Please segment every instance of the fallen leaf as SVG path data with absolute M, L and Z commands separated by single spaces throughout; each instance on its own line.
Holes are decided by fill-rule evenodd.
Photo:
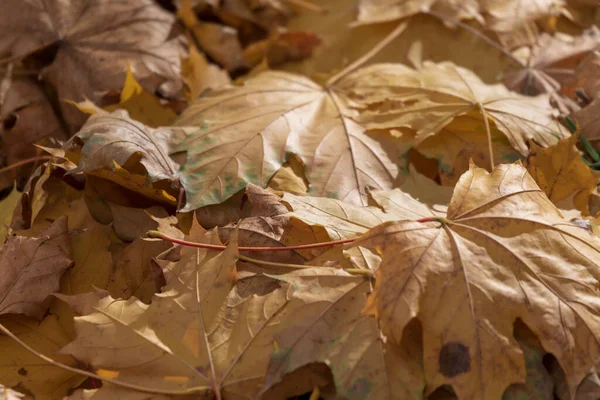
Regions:
M 600 79 L 598 79 L 598 74 L 600 71 L 600 51 L 596 50 L 587 55 L 576 68 L 572 76 L 567 80 L 565 82 L 561 90 L 565 94 L 573 98 L 576 98 L 576 90 L 581 88 L 587 96 L 588 96 L 592 99 L 600 97 Z
M 596 150 L 600 150 L 600 123 L 599 125 L 600 117 L 600 99 L 594 99 L 590 104 L 578 111 L 573 113 L 571 116 L 576 121 L 580 128 L 580 134 L 586 138 Z
M 310 57 L 313 51 L 322 41 L 315 34 L 308 32 L 275 29 L 267 39 L 253 43 L 244 49 L 244 58 L 248 66 L 252 68 L 259 64 L 266 59 L 266 63 L 268 67 L 273 68 L 290 61 L 298 61 Z
M 196 98 L 207 89 L 217 89 L 230 83 L 230 79 L 228 74 L 217 66 L 208 62 L 205 56 L 197 50 L 195 46 L 190 45 L 189 54 L 189 58 L 182 60 L 182 78 L 189 91 L 187 96 L 190 101 Z
M 222 67 L 230 73 L 247 67 L 244 59 L 243 50 L 238 38 L 238 33 L 235 28 L 217 23 L 200 21 L 191 7 L 190 3 L 186 1 L 178 10 L 177 13 L 182 22 L 190 29 L 198 43 L 205 52 Z
M 415 71 L 399 65 L 389 64 L 371 66 L 362 70 L 361 74 L 374 77 L 370 85 L 378 85 L 380 89 L 377 96 L 372 96 L 362 107 L 370 106 L 374 109 L 365 109 L 356 119 L 368 129 L 408 127 L 416 132 L 415 142 L 416 146 L 426 138 L 439 132 L 457 117 L 474 112 L 481 121 L 488 119 L 492 130 L 494 126 L 507 137 L 512 147 L 525 157 L 528 151 L 527 140 L 532 139 L 542 145 L 553 145 L 558 139 L 569 135 L 567 129 L 562 126 L 555 117 L 555 111 L 550 107 L 547 95 L 541 95 L 535 98 L 523 96 L 509 91 L 502 85 L 486 85 L 472 72 L 447 62 L 437 64 L 426 62 L 421 70 Z M 360 88 L 354 91 L 358 97 L 361 93 Z
M 21 198 L 21 194 L 17 190 L 13 189 L 8 197 L 0 201 L 0 243 L 4 243 L 5 238 L 12 220 L 13 214 L 14 211 Z
M 197 100 L 182 115 L 176 126 L 197 125 L 197 130 L 174 147 L 173 151 L 187 151 L 187 160 L 180 174 L 183 185 L 186 189 L 187 203 L 182 211 L 222 202 L 251 182 L 264 187 L 286 159 L 286 151 L 297 154 L 305 164 L 310 194 L 331 196 L 356 204 L 366 204 L 365 186 L 369 185 L 379 188 L 390 188 L 399 168 L 391 161 L 396 150 L 392 145 L 385 149 L 380 142 L 387 139 L 381 134 L 376 140 L 351 118 L 352 112 L 345 99 L 346 93 L 371 77 L 363 77 L 363 82 L 353 75 L 343 78 L 336 86 L 325 89 L 303 77 L 274 71 L 261 74 L 246 81 L 244 86 L 225 89 Z
M 381 340 L 378 323 L 375 318 L 360 315 L 370 288 L 369 280 L 352 276 L 336 269 L 324 268 L 313 268 L 283 275 L 272 276 L 272 278 L 289 283 L 294 288 L 290 301 L 282 311 L 281 324 L 286 327 L 276 338 L 277 347 L 271 356 L 267 379 L 261 393 L 278 381 L 284 379 L 284 375 L 312 362 L 325 362 L 330 368 L 336 388 L 337 395 L 349 399 L 421 399 L 424 387 L 418 341 L 407 340 L 408 334 L 403 343 L 392 344 Z
M 128 67 L 124 85 L 120 96 L 120 100 L 118 104 L 104 107 L 104 109 L 110 112 L 120 109 L 126 110 L 131 118 L 153 128 L 171 125 L 177 117 L 177 115 L 174 110 L 162 104 L 158 98 L 146 90 L 138 83 L 129 67 Z
M 38 398 L 47 399 L 60 399 L 67 395 L 70 389 L 79 385 L 87 378 L 83 376 L 42 362 L 37 355 L 31 353 L 6 335 L 1 335 L 0 344 L 4 355 L 0 359 L 0 380 L 6 387 L 13 387 L 18 386 Z M 48 315 L 40 322 L 21 316 L 2 317 L 1 323 L 20 339 L 36 351 L 71 367 L 76 367 L 76 360 L 69 356 L 57 354 L 61 347 L 65 345 L 71 340 L 54 315 Z
M 55 55 L 51 64 L 42 69 L 42 76 L 57 89 L 59 99 L 79 101 L 89 98 L 94 101 L 105 92 L 111 90 L 121 90 L 128 62 L 133 72 L 148 90 L 160 89 L 164 94 L 174 96 L 182 86 L 180 75 L 180 56 L 186 52 L 185 39 L 180 35 L 173 35 L 175 17 L 150 0 L 131 3 L 114 0 L 95 0 L 83 3 L 75 0 L 66 0 L 47 7 L 39 0 L 33 0 L 24 4 L 18 0 L 5 2 L 0 20 L 0 56 L 24 57 L 43 49 L 52 49 Z M 70 106 L 61 104 L 64 115 L 71 121 L 80 120 L 79 116 L 73 118 Z M 36 30 L 30 29 L 35 24 Z
M 580 136 L 574 134 L 569 138 L 560 140 L 554 147 L 543 148 L 532 142 L 530 154 L 527 160 L 527 169 L 532 177 L 549 198 L 558 208 L 571 209 L 576 208 L 585 216 L 589 215 L 589 197 L 594 190 L 598 182 L 598 178 L 583 161 L 580 153 L 576 146 Z
M 520 164 L 497 166 L 492 173 L 474 166 L 459 180 L 446 217 L 430 222 L 390 222 L 373 229 L 354 244 L 382 249 L 383 261 L 379 270 L 374 294 L 370 298 L 367 310 L 382 319 L 385 334 L 397 341 L 401 339 L 404 327 L 416 316 L 423 326 L 424 370 L 429 392 L 442 385 L 451 385 L 460 399 L 498 399 L 510 384 L 526 381 L 523 354 L 513 335 L 513 324 L 518 317 L 539 339 L 544 349 L 555 356 L 569 378 L 569 391 L 573 394 L 578 384 L 597 361 L 599 352 L 600 306 L 598 299 L 600 269 L 594 261 L 600 251 L 600 240 L 588 231 L 566 221 Z
M 115 298 L 128 299 L 133 296 L 145 303 L 149 303 L 154 295 L 159 289 L 155 285 L 151 271 L 151 265 L 152 259 L 164 251 L 171 247 L 171 243 L 160 240 L 145 240 L 141 238 L 136 238 L 133 242 L 129 244 L 115 261 L 114 268 L 111 274 L 106 287 L 107 291 Z
M 519 51 L 514 51 L 521 64 L 520 69 L 507 72 L 504 77 L 504 81 L 508 88 L 527 95 L 536 95 L 542 93 L 555 93 L 559 91 L 562 84 L 571 78 L 576 67 L 585 56 L 600 45 L 600 31 L 594 27 L 577 36 L 573 36 L 558 33 L 554 35 L 544 33 L 539 36 L 535 47 L 526 50 L 527 57 L 518 57 Z
M 154 182 L 164 179 L 173 179 L 179 167 L 169 156 L 169 143 L 172 134 L 170 129 L 166 128 L 155 129 L 145 126 L 141 123 L 130 119 L 126 111 L 119 110 L 109 114 L 93 114 L 75 137 L 84 142 L 81 152 L 81 158 L 76 171 L 87 172 L 108 167 L 113 167 L 115 162 L 119 165 L 125 165 L 132 156 L 137 153 L 141 163 L 148 173 L 148 182 Z
M 231 292 L 236 282 L 236 241 L 233 237 L 226 251 L 222 252 L 182 248 L 180 261 L 163 264 L 167 284 L 160 293 L 154 296 L 149 306 L 134 298 L 123 300 L 97 296 L 95 300 L 88 295 L 90 313 L 75 318 L 77 338 L 61 350 L 62 354 L 69 354 L 91 366 L 93 370 L 110 372 L 117 380 L 143 386 L 149 390 L 161 390 L 163 394 L 187 391 L 191 394 L 213 395 L 215 390 L 227 398 L 237 398 L 237 393 L 253 394 L 260 388 L 273 344 L 273 336 L 278 329 L 277 312 L 286 302 L 285 291 L 279 290 L 264 296 L 254 296 L 243 299 Z M 198 240 L 202 233 L 195 231 L 189 239 Z M 77 297 L 59 297 L 67 301 L 77 301 Z
M 417 0 L 358 0 L 358 9 L 357 22 L 363 24 L 391 21 L 408 17 L 432 9 L 451 18 L 458 19 L 470 19 L 472 18 L 481 19 L 479 0 L 469 0 L 458 2 L 450 0 L 427 0 L 423 1 Z
M 22 314 L 39 319 L 43 317 L 49 305 L 47 299 L 50 294 L 58 290 L 60 277 L 73 263 L 67 232 L 67 217 L 62 217 L 57 220 L 47 229 L 41 232 L 39 237 L 33 238 L 19 236 L 9 237 L 0 250 L 0 267 L 3 277 L 0 283 L 0 292 L 3 296 L 0 300 L 0 314 Z
M 480 111 L 476 110 L 455 118 L 435 135 L 427 138 L 413 149 L 424 156 L 435 161 L 440 183 L 445 186 L 454 186 L 464 172 L 468 171 L 471 160 L 478 165 L 487 166 L 491 165 L 490 150 L 490 142 L 488 138 L 484 121 L 482 121 Z M 490 134 L 495 164 L 504 163 L 511 163 L 524 158 L 517 150 L 513 148 L 507 137 L 492 123 L 490 129 Z

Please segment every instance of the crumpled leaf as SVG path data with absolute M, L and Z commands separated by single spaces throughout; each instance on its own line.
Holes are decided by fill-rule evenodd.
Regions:
M 59 289 L 59 280 L 64 271 L 73 264 L 67 233 L 67 217 L 60 217 L 49 228 L 41 232 L 39 237 L 33 238 L 19 236 L 9 237 L 7 241 L 0 249 L 0 268 L 2 272 L 2 278 L 0 282 L 0 314 L 22 314 L 39 319 L 43 317 L 49 305 L 46 297 Z
M 549 198 L 558 208 L 571 209 L 575 208 L 581 211 L 584 216 L 589 215 L 589 196 L 594 191 L 599 179 L 583 161 L 580 153 L 576 146 L 579 136 L 575 134 L 568 138 L 560 141 L 553 147 L 543 148 L 531 142 L 531 151 L 527 161 L 527 169 L 532 177 Z
M 111 90 L 120 90 L 125 77 L 127 62 L 131 65 L 132 70 L 148 90 L 160 89 L 164 94 L 172 96 L 178 92 L 182 85 L 180 76 L 180 57 L 186 50 L 184 37 L 173 33 L 175 17 L 150 0 L 142 0 L 134 3 L 117 0 L 63 0 L 47 5 L 42 0 L 9 0 L 3 3 L 3 12 L 0 18 L 0 57 L 23 57 L 41 49 L 55 49 L 56 53 L 52 63 L 42 70 L 42 76 L 56 88 L 59 98 L 78 101 L 88 98 L 94 101 L 105 92 Z M 68 105 L 61 104 L 64 113 L 70 120 L 80 119 L 68 115 L 71 111 Z
M 173 179 L 178 170 L 179 165 L 169 157 L 169 143 L 172 133 L 169 128 L 161 128 L 155 129 L 145 126 L 141 123 L 131 119 L 126 111 L 118 110 L 108 114 L 96 114 L 92 115 L 76 136 L 84 142 L 81 152 L 81 158 L 76 171 L 87 172 L 113 166 L 115 161 L 118 165 L 125 165 L 131 157 L 135 154 L 148 173 L 148 182 L 154 182 L 164 179 Z
M 600 239 L 587 230 L 565 220 L 521 164 L 497 166 L 492 173 L 474 166 L 459 180 L 446 217 L 428 222 L 390 222 L 373 229 L 354 245 L 381 248 L 383 257 L 374 292 L 366 309 L 381 318 L 385 334 L 398 342 L 407 323 L 416 317 L 423 325 L 424 369 L 429 392 L 444 384 L 452 385 L 459 399 L 499 399 L 509 384 L 526 381 L 523 355 L 513 335 L 513 324 L 518 317 L 539 339 L 545 351 L 553 354 L 566 373 L 571 396 L 592 366 L 596 365 L 600 351 L 600 302 L 599 291 L 600 268 L 596 261 L 600 252 Z
M 324 89 L 307 78 L 282 72 L 268 71 L 248 80 L 240 87 L 232 87 L 198 99 L 182 114 L 177 126 L 195 125 L 199 129 L 174 147 L 174 151 L 187 151 L 187 159 L 180 176 L 187 195 L 187 203 L 183 211 L 221 202 L 250 183 L 264 186 L 285 161 L 287 152 L 297 154 L 306 166 L 306 176 L 310 183 L 308 194 L 335 197 L 354 204 L 366 204 L 365 187 L 390 188 L 399 170 L 392 160 L 397 152 L 391 138 L 382 133 L 375 139 L 352 119 L 353 113 L 346 97 L 355 87 L 367 86 L 360 94 L 365 97 L 377 90 L 370 86 L 368 74 L 357 77 L 353 74 L 344 78 L 330 88 Z M 386 147 L 381 143 L 391 143 Z

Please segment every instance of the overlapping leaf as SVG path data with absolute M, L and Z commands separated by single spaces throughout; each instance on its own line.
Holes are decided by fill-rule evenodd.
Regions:
M 368 310 L 380 317 L 387 328 L 386 333 L 396 340 L 400 340 L 404 327 L 416 316 L 423 326 L 424 368 L 426 381 L 432 390 L 443 384 L 451 385 L 460 399 L 499 399 L 509 384 L 526 380 L 522 353 L 513 336 L 513 325 L 516 319 L 522 320 L 537 336 L 545 350 L 555 356 L 568 378 L 571 394 L 600 357 L 600 300 L 599 294 L 600 267 L 597 262 L 600 251 L 600 240 L 586 229 L 566 221 L 520 164 L 498 166 L 491 174 L 475 166 L 459 180 L 445 218 L 422 223 L 409 221 L 386 223 L 372 230 L 356 244 L 382 247 L 383 261 L 379 270 L 376 289 Z
M 63 216 L 47 229 L 41 233 L 40 237 L 32 238 L 18 236 L 9 238 L 7 242 L 0 248 L 0 268 L 2 275 L 0 282 L 0 314 L 19 313 L 41 319 L 49 306 L 48 296 L 59 289 L 59 280 L 64 271 L 72 265 L 71 252 L 67 234 L 67 219 Z
M 380 142 L 367 134 L 364 128 L 354 121 L 344 92 L 369 81 L 350 75 L 331 88 L 323 88 L 306 78 L 282 72 L 267 72 L 247 81 L 243 86 L 227 89 L 197 100 L 183 114 L 178 126 L 195 125 L 200 129 L 183 141 L 174 151 L 187 151 L 187 160 L 181 173 L 181 179 L 186 191 L 188 202 L 184 210 L 221 202 L 242 188 L 249 182 L 264 186 L 286 159 L 286 152 L 296 153 L 305 163 L 310 184 L 309 194 L 334 197 L 356 204 L 366 204 L 366 185 L 384 189 L 390 188 L 399 171 L 393 159 Z M 392 146 L 389 151 L 395 153 Z
M 57 89 L 59 98 L 80 101 L 86 97 L 92 99 L 106 91 L 120 89 L 125 76 L 127 62 L 131 63 L 133 71 L 151 91 L 159 87 L 163 92 L 172 95 L 181 88 L 180 67 L 180 57 L 186 50 L 181 37 L 172 33 L 175 17 L 150 0 L 144 0 L 133 3 L 116 0 L 95 0 L 91 1 L 63 0 L 47 4 L 40 0 L 10 0 L 3 3 L 3 12 L 0 18 L 0 57 L 22 57 L 49 47 L 56 55 L 50 65 L 43 70 L 43 76 Z M 165 80 L 153 80 L 157 76 Z M 34 24 L 37 29 L 30 29 Z

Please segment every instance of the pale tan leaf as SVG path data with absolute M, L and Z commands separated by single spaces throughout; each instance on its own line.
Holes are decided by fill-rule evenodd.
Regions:
M 401 151 L 393 145 L 383 147 L 387 140 L 391 145 L 392 139 L 380 134 L 376 139 L 365 132 L 364 128 L 354 121 L 351 106 L 345 98 L 347 92 L 362 82 L 351 74 L 335 85 L 325 89 L 304 77 L 280 72 L 264 72 L 246 81 L 244 85 L 223 90 L 199 99 L 183 113 L 178 126 L 194 125 L 199 129 L 175 147 L 173 151 L 187 151 L 187 160 L 181 173 L 181 177 L 187 196 L 186 210 L 221 202 L 250 182 L 264 187 L 286 159 L 286 151 L 297 154 L 305 164 L 307 178 L 310 183 L 308 194 L 335 197 L 348 202 L 361 205 L 366 203 L 365 186 L 390 189 L 399 169 L 391 160 Z M 363 82 L 368 83 L 369 76 L 363 76 Z M 360 95 L 367 96 L 363 90 Z
M 525 367 L 522 352 L 513 335 L 513 324 L 519 318 L 539 339 L 545 351 L 554 354 L 566 374 L 571 395 L 591 368 L 598 363 L 600 351 L 600 309 L 599 293 L 600 267 L 596 262 L 600 252 L 600 240 L 589 231 L 564 219 L 521 164 L 497 166 L 492 173 L 474 166 L 460 179 L 445 217 L 422 223 L 409 221 L 386 223 L 370 231 L 355 245 L 381 247 L 383 256 L 374 295 L 370 299 L 368 309 L 382 319 L 388 335 L 398 342 L 406 325 L 416 316 L 423 326 L 424 368 L 429 391 L 446 384 L 451 385 L 460 399 L 498 399 L 511 383 L 525 382 Z

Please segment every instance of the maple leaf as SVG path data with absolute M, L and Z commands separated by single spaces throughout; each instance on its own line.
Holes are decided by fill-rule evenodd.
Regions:
M 0 283 L 0 292 L 2 296 L 0 300 L 0 314 L 19 313 L 36 318 L 41 319 L 49 306 L 47 299 L 48 295 L 58 290 L 59 286 L 59 280 L 64 271 L 72 265 L 71 253 L 67 233 L 67 217 L 58 218 L 48 229 L 41 232 L 39 237 L 31 238 L 19 236 L 9 237 L 7 241 L 0 249 L 0 265 L 3 277 Z
M 118 375 L 119 381 L 161 394 L 214 394 L 219 398 L 237 398 L 242 394 L 248 396 L 260 388 L 273 344 L 273 336 L 277 328 L 277 310 L 286 303 L 285 290 L 277 290 L 264 296 L 240 297 L 233 289 L 236 283 L 236 240 L 233 236 L 225 252 L 181 248 L 181 259 L 174 262 L 163 262 L 166 284 L 161 293 L 154 296 L 149 306 L 132 297 L 128 300 L 114 299 L 104 293 L 69 297 L 57 295 L 71 304 L 78 313 L 83 309 L 87 311 L 75 319 L 76 338 L 61 351 L 89 364 L 96 370 Z M 196 225 L 187 240 L 202 240 L 201 228 Z M 218 243 L 214 234 L 211 242 Z
M 230 83 L 230 79 L 228 74 L 217 66 L 208 62 L 205 56 L 197 50 L 195 46 L 190 45 L 189 52 L 189 58 L 182 60 L 182 78 L 188 89 L 187 97 L 190 101 L 198 97 L 205 89 L 215 89 Z
M 352 400 L 367 399 L 422 399 L 424 384 L 420 362 L 418 339 L 412 338 L 401 343 L 392 344 L 381 340 L 379 328 L 376 318 L 362 316 L 361 311 L 366 302 L 366 296 L 370 289 L 370 280 L 350 275 L 340 270 L 328 268 L 312 268 L 282 275 L 269 275 L 274 279 L 291 284 L 294 290 L 290 296 L 291 300 L 281 312 L 281 324 L 286 327 L 276 336 L 277 348 L 272 354 L 266 381 L 262 393 L 296 369 L 314 362 L 324 362 L 330 367 L 338 396 Z
M 458 182 L 446 217 L 428 222 L 389 222 L 371 230 L 356 245 L 381 247 L 383 257 L 374 294 L 369 300 L 368 311 L 377 315 L 388 329 L 383 332 L 398 342 L 406 324 L 416 316 L 423 326 L 424 368 L 426 381 L 432 390 L 443 384 L 450 384 L 460 399 L 498 399 L 510 383 L 526 381 L 522 353 L 513 336 L 513 323 L 519 318 L 538 337 L 544 349 L 554 355 L 564 370 L 571 394 L 592 366 L 596 365 L 600 351 L 600 307 L 598 283 L 600 268 L 595 262 L 600 251 L 600 240 L 587 230 L 566 221 L 520 164 L 498 166 L 490 173 L 474 166 Z
M 528 153 L 527 140 L 532 139 L 542 145 L 550 145 L 557 142 L 558 138 L 569 136 L 568 131 L 553 117 L 555 113 L 549 105 L 548 97 L 543 95 L 533 98 L 520 95 L 509 91 L 502 85 L 486 85 L 472 72 L 448 62 L 437 64 L 426 62 L 420 70 L 416 71 L 394 64 L 375 65 L 364 69 L 360 73 L 375 77 L 376 81 L 370 84 L 379 86 L 378 96 L 369 101 L 363 101 L 363 106 L 372 105 L 356 117 L 358 122 L 370 129 L 382 128 L 407 127 L 416 132 L 415 145 L 440 131 L 457 117 L 472 112 L 477 113 L 478 118 L 490 122 L 507 137 L 512 147 L 524 156 Z M 361 95 L 360 90 L 356 90 L 356 94 Z
M 0 345 L 3 350 L 3 356 L 0 360 L 0 379 L 5 386 L 14 387 L 18 385 L 37 398 L 48 399 L 59 399 L 66 395 L 71 388 L 76 387 L 84 381 L 85 377 L 64 369 L 42 363 L 36 354 L 31 353 L 6 335 L 1 335 L 0 340 Z M 61 347 L 65 345 L 71 340 L 68 333 L 55 315 L 48 315 L 41 322 L 22 316 L 11 315 L 10 319 L 4 316 L 1 323 L 8 328 L 22 341 L 33 348 L 38 352 L 52 357 L 56 360 L 70 366 L 75 366 L 76 360 L 69 356 L 57 354 Z
M 187 160 L 180 174 L 187 196 L 187 203 L 183 211 L 221 202 L 244 187 L 249 182 L 264 186 L 287 158 L 286 152 L 297 154 L 305 164 L 310 185 L 308 194 L 332 196 L 356 204 L 366 204 L 365 186 L 369 185 L 379 188 L 390 188 L 399 170 L 392 160 L 394 147 L 385 150 L 380 142 L 387 138 L 380 134 L 377 141 L 352 119 L 352 112 L 345 98 L 346 92 L 363 84 L 368 85 L 360 95 L 368 97 L 368 92 L 375 94 L 376 88 L 369 88 L 368 76 L 347 76 L 328 88 L 323 88 L 306 78 L 288 73 L 269 71 L 250 79 L 242 86 L 221 90 L 198 99 L 183 113 L 176 125 L 181 126 L 197 125 L 199 129 L 174 147 L 173 151 L 187 151 Z
M 521 63 L 521 70 L 505 73 L 504 81 L 508 88 L 529 95 L 536 95 L 540 93 L 550 93 L 558 91 L 563 83 L 573 74 L 573 69 L 584 56 L 595 48 L 600 45 L 600 33 L 596 27 L 585 31 L 580 36 L 572 36 L 564 34 L 551 35 L 546 32 L 540 35 L 534 48 L 526 50 L 526 57 L 519 57 L 519 50 L 513 52 Z
M 431 9 L 455 19 L 466 19 L 477 18 L 481 20 L 479 0 L 454 1 L 450 0 L 359 0 L 358 9 L 357 22 L 362 23 L 371 23 L 391 21 L 412 16 L 419 13 L 428 11 Z
M 598 72 L 600 69 L 600 52 L 597 50 L 592 52 L 578 65 L 573 74 L 569 79 L 565 81 L 561 89 L 561 92 L 571 97 L 576 97 L 576 89 L 583 89 L 584 93 L 592 99 L 600 97 L 600 81 L 598 78 Z
M 127 61 L 131 66 L 132 70 L 149 90 L 160 88 L 165 94 L 173 95 L 179 91 L 182 85 L 180 75 L 180 56 L 186 52 L 182 36 L 173 34 L 172 29 L 176 18 L 149 0 L 143 0 L 133 3 L 111 0 L 96 0 L 85 2 L 73 0 L 64 0 L 48 6 L 41 0 L 9 0 L 3 3 L 3 12 L 0 18 L 0 56 L 23 57 L 44 49 L 50 49 L 55 55 L 51 64 L 42 70 L 43 77 L 55 87 L 60 98 L 80 101 L 86 97 L 95 100 L 99 94 L 109 90 L 119 90 L 125 77 Z M 67 114 L 73 111 L 63 105 L 62 110 Z M 35 30 L 29 29 L 33 25 L 37 26 Z
M 554 146 L 547 148 L 543 148 L 531 142 L 531 152 L 527 162 L 527 169 L 535 181 L 557 207 L 567 209 L 578 208 L 584 215 L 589 215 L 589 207 L 588 203 L 589 197 L 597 185 L 598 179 L 591 170 L 583 161 L 580 153 L 576 146 L 579 139 L 578 135 L 574 135 L 569 138 L 561 140 Z
M 160 187 L 157 188 L 152 184 L 164 180 L 176 183 L 179 165 L 169 157 L 170 141 L 179 136 L 185 135 L 179 129 L 163 128 L 152 129 L 130 118 L 125 110 L 117 110 L 110 114 L 99 111 L 90 117 L 83 127 L 81 131 L 66 144 L 65 148 L 72 150 L 81 148 L 81 154 L 78 163 L 78 168 L 68 173 L 85 172 L 115 183 L 123 187 L 160 201 L 175 203 L 175 198 Z M 96 189 L 101 189 L 100 182 L 96 182 L 90 186 Z M 139 163 L 143 166 L 144 171 L 139 170 Z

